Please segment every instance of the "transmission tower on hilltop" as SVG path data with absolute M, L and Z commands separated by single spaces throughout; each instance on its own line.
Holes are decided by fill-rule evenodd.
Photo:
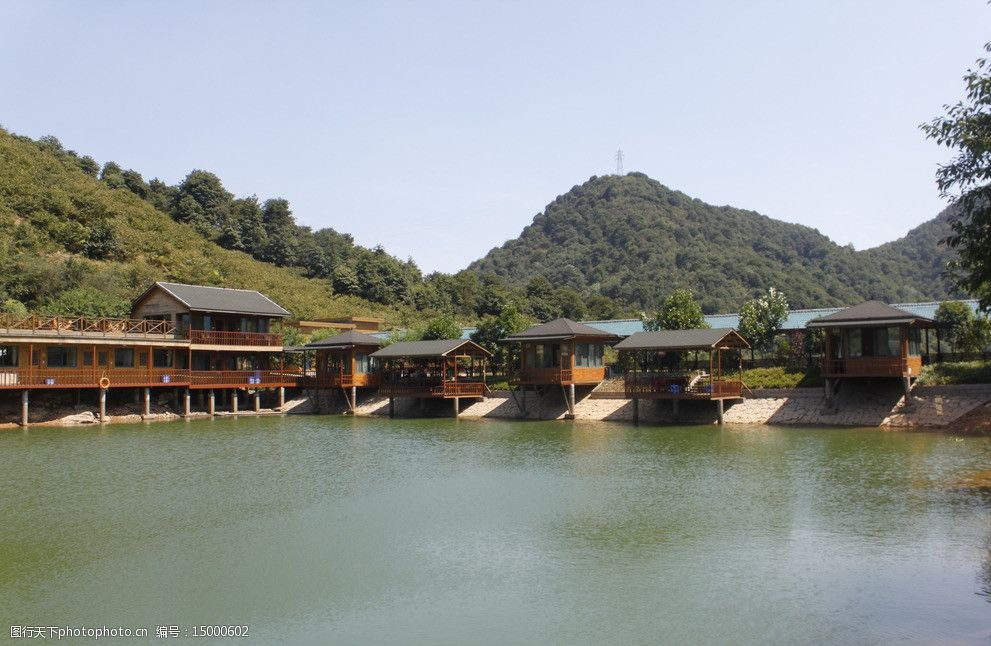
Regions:
M 621 148 L 619 148 L 616 153 L 615 157 L 616 161 L 617 175 L 624 175 L 624 171 L 623 164 L 624 154 Z

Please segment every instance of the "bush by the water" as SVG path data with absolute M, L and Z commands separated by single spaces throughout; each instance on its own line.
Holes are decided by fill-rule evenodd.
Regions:
M 923 368 L 918 380 L 919 385 L 940 385 L 978 383 L 991 383 L 991 361 L 978 360 L 974 361 L 946 362 L 928 365 Z
M 765 389 L 807 387 L 821 386 L 821 379 L 818 371 L 802 371 L 790 372 L 782 367 L 769 367 L 767 368 L 752 368 L 743 372 L 743 382 L 747 387 L 752 389 L 756 388 Z

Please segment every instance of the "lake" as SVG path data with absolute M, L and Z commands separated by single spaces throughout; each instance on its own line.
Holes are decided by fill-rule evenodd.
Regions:
M 0 640 L 9 636 L 10 626 L 144 626 L 154 639 L 157 626 L 245 625 L 252 643 L 464 644 L 585 643 L 986 643 L 991 635 L 991 493 L 960 483 L 991 464 L 989 439 L 873 430 L 757 427 L 656 427 L 601 423 L 373 419 L 330 416 L 294 416 L 0 432 Z

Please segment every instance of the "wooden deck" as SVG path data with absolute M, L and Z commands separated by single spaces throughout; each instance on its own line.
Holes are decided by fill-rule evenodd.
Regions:
M 108 337 L 113 338 L 165 340 L 181 338 L 177 333 L 175 325 L 170 321 L 156 320 L 50 316 L 33 316 L 21 317 L 8 314 L 0 314 L 0 334 L 7 337 L 80 338 Z
M 640 373 L 627 373 L 624 378 L 624 394 L 626 399 L 664 399 L 697 400 L 736 399 L 741 398 L 743 385 L 739 379 L 719 379 L 713 380 L 707 374 L 702 376 Z
M 380 375 L 377 373 L 361 373 L 353 374 L 340 373 L 336 374 L 328 375 L 307 376 L 304 381 L 305 388 L 339 388 L 362 387 L 378 387 L 380 383 Z
M 227 346 L 282 347 L 283 343 L 281 335 L 273 333 L 254 333 L 234 331 L 188 330 L 186 336 L 192 345 Z
M 864 357 L 840 359 L 824 359 L 822 368 L 823 376 L 829 378 L 856 377 L 916 377 L 921 373 L 922 365 L 922 356 L 909 356 L 907 357 Z
M 0 368 L 0 389 L 9 390 L 73 388 L 100 388 L 106 385 L 110 388 L 127 387 L 188 387 L 192 389 L 294 387 L 299 384 L 300 375 L 286 370 L 201 371 L 167 368 L 112 368 L 33 368 L 28 370 L 15 368 Z
M 519 371 L 510 381 L 515 385 L 533 386 L 544 385 L 595 385 L 601 382 L 606 376 L 606 367 L 600 367 L 588 368 L 584 367 L 570 368 L 525 368 Z
M 483 398 L 489 389 L 483 381 L 458 381 L 416 380 L 385 381 L 379 386 L 379 395 L 389 397 L 455 398 L 453 397 Z

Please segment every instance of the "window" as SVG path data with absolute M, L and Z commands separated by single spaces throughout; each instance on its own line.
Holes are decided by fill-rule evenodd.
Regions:
M 576 344 L 576 367 L 603 367 L 604 346 L 602 344 L 584 343 Z
M 922 336 L 921 329 L 913 327 L 909 329 L 909 341 L 908 354 L 911 356 L 919 356 L 921 353 Z
M 169 368 L 173 367 L 173 354 L 170 350 L 159 349 L 153 351 L 153 367 L 158 368 Z
M 139 368 L 140 367 L 147 367 L 148 363 L 148 356 L 146 351 L 142 351 L 137 354 Z
M 862 357 L 862 333 L 861 329 L 851 329 L 848 333 L 848 352 L 847 356 L 852 358 L 854 357 Z
M 76 349 L 72 348 L 57 346 L 47 348 L 47 366 L 58 368 L 76 368 Z
M 17 367 L 18 363 L 18 349 L 16 346 L 6 345 L 0 345 L 0 367 Z
M 134 368 L 134 350 L 130 348 L 117 348 L 114 352 L 114 367 L 121 367 Z
M 355 353 L 355 372 L 359 374 L 365 374 L 371 372 L 370 358 L 367 353 Z
M 92 366 L 93 362 L 93 354 L 89 351 L 82 351 L 82 360 L 83 366 L 88 366 L 86 367 Z
M 107 366 L 108 360 L 108 353 L 104 351 L 98 353 L 98 365 L 103 367 Z

